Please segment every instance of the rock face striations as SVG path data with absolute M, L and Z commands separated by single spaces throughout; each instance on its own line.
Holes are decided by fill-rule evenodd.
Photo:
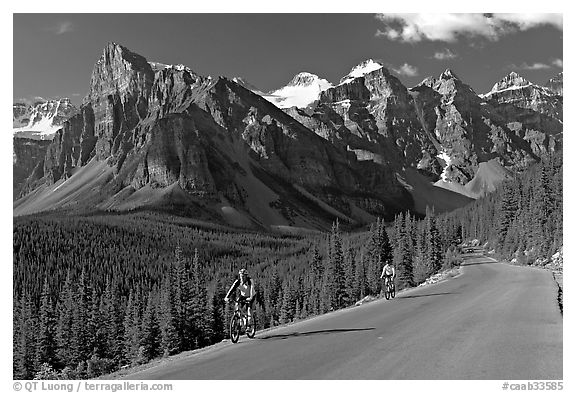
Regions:
M 429 179 L 465 184 L 473 179 L 480 163 L 495 159 L 508 169 L 525 166 L 558 146 L 555 128 L 546 128 L 556 120 L 544 105 L 536 107 L 505 100 L 501 94 L 511 83 L 523 90 L 531 85 L 517 77 L 504 81 L 488 95 L 480 98 L 449 69 L 437 78 L 429 78 L 409 90 L 380 63 L 370 60 L 355 67 L 335 87 L 312 74 L 299 73 L 287 87 L 314 92 L 312 104 L 279 107 L 255 92 L 241 79 L 203 77 L 186 66 L 153 63 L 121 46 L 112 43 L 107 45 L 94 68 L 88 93 L 78 113 L 63 123 L 39 163 L 23 185 L 23 194 L 34 191 L 15 203 L 15 214 L 76 206 L 86 209 L 126 210 L 145 207 L 174 209 L 236 225 L 269 227 L 283 225 L 328 228 L 336 217 L 353 226 L 369 222 L 377 216 L 392 218 L 399 210 L 414 209 L 415 204 L 402 177 L 411 168 Z M 24 108 L 14 108 L 20 117 Z M 56 205 L 42 204 L 42 198 Z
M 26 138 L 13 138 L 13 200 L 17 199 L 20 194 L 23 185 L 28 177 L 32 174 L 35 169 L 40 169 L 43 167 L 43 163 L 50 141 L 48 140 L 38 140 Z M 41 168 L 36 168 L 40 164 L 42 164 Z

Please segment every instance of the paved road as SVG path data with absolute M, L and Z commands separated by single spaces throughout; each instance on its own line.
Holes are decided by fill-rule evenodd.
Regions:
M 253 341 L 243 336 L 238 344 L 222 343 L 201 353 L 164 363 L 125 377 L 129 379 L 472 379 L 521 380 L 562 379 L 562 317 L 556 302 L 557 289 L 550 272 L 531 268 L 510 266 L 479 255 L 469 255 L 460 275 L 444 282 L 404 292 L 391 301 L 380 300 L 361 306 L 325 315 L 283 328 L 259 333 Z

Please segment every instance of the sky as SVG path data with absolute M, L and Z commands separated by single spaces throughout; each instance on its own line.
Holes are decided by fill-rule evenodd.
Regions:
M 66 97 L 78 105 L 87 93 L 92 69 L 107 42 L 116 42 L 152 61 L 170 64 L 185 64 L 201 75 L 240 76 L 262 91 L 270 91 L 286 85 L 297 72 L 311 72 L 335 84 L 357 64 L 370 58 L 380 61 L 408 87 L 412 87 L 428 76 L 437 76 L 448 67 L 478 93 L 486 93 L 499 80 L 513 70 L 535 83 L 542 84 L 563 70 L 563 14 L 422 14 L 379 14 L 375 13 L 299 14 L 269 13 L 222 14 L 93 14 L 44 14 L 14 13 L 13 18 L 13 101 L 17 102 Z

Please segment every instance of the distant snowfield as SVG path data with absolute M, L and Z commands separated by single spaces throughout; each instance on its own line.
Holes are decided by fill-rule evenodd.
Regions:
M 339 85 L 345 84 L 350 82 L 356 78 L 361 77 L 371 72 L 381 69 L 383 65 L 371 59 L 370 59 L 363 62 L 352 69 L 348 75 L 341 79 Z
M 320 78 L 313 74 L 303 72 L 296 75 L 294 79 L 302 77 L 309 79 L 306 83 L 290 84 L 279 89 L 263 95 L 264 98 L 280 108 L 288 108 L 293 107 L 304 108 L 319 99 L 321 92 L 331 88 L 333 85 L 325 79 Z
M 284 109 L 294 107 L 305 108 L 319 99 L 322 92 L 334 87 L 332 83 L 326 80 L 308 72 L 301 72 L 294 77 L 288 85 L 266 93 L 247 82 L 241 77 L 234 77 L 232 80 L 255 93 L 261 96 L 279 108 Z M 369 59 L 354 67 L 349 74 L 341 79 L 338 86 L 349 83 L 355 79 L 377 70 L 383 67 L 383 65 L 371 59 Z
M 27 126 L 18 128 L 13 128 L 13 135 L 17 137 L 17 134 L 26 133 L 38 136 L 42 139 L 51 139 L 58 130 L 62 128 L 62 126 L 56 126 L 52 124 L 54 118 L 50 117 L 45 117 L 40 120 L 32 125 Z

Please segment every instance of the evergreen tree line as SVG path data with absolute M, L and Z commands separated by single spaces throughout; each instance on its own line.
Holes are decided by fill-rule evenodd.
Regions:
M 336 222 L 330 233 L 314 236 L 278 237 L 267 234 L 213 231 L 166 224 L 164 237 L 149 224 L 144 232 L 134 224 L 124 227 L 109 217 L 105 224 L 98 219 L 40 218 L 17 221 L 14 232 L 14 377 L 19 379 L 42 378 L 89 378 L 116 370 L 123 366 L 147 362 L 152 359 L 206 346 L 227 338 L 227 325 L 233 308 L 223 302 L 225 292 L 234 279 L 239 268 L 247 266 L 255 282 L 257 294 L 255 309 L 257 330 L 349 306 L 368 295 L 378 296 L 382 288 L 380 274 L 386 261 L 393 261 L 397 267 L 399 287 L 414 286 L 447 264 L 446 250 L 458 244 L 462 233 L 458 221 L 448 217 L 438 218 L 429 210 L 426 218 L 419 221 L 410 213 L 399 214 L 388 229 L 380 218 L 365 233 L 343 234 Z
M 505 181 L 494 192 L 459 210 L 450 213 L 446 216 L 461 222 L 464 239 L 478 239 L 482 244 L 486 244 L 502 258 L 510 260 L 514 258 L 521 263 L 526 264 L 549 260 L 551 256 L 562 248 L 563 220 L 563 203 L 562 152 L 558 152 L 547 157 L 524 172 Z

